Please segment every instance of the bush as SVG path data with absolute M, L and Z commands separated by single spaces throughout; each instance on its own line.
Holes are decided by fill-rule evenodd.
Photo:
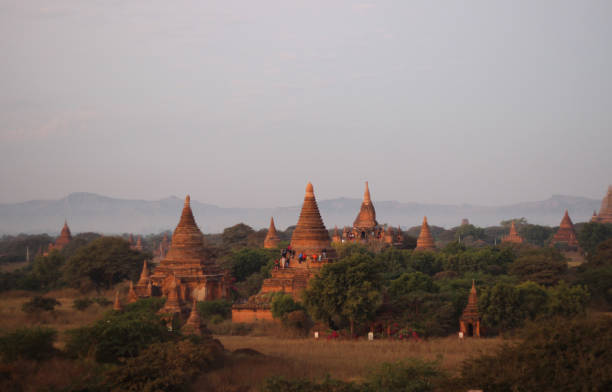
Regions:
M 95 297 L 97 298 L 93 298 L 93 301 L 98 304 L 98 305 L 103 307 L 108 306 L 112 304 L 112 301 L 111 301 L 104 297 Z
M 291 295 L 283 293 L 276 293 L 272 299 L 271 304 L 271 312 L 274 318 L 281 319 L 287 314 L 296 311 L 304 309 L 302 305 L 296 302 Z
M 34 313 L 38 311 L 53 311 L 56 305 L 57 306 L 62 304 L 54 298 L 47 298 L 39 296 L 34 296 L 31 300 L 27 302 L 22 305 L 22 311 L 29 313 Z
M 163 391 L 168 392 L 185 390 L 189 382 L 202 372 L 220 364 L 222 360 L 222 346 L 214 340 L 205 341 L 198 344 L 188 340 L 183 340 L 178 342 L 156 343 L 143 350 L 137 357 L 127 359 L 123 361 L 123 366 L 108 371 L 104 388 L 115 391 Z
M 232 303 L 225 299 L 217 299 L 219 300 L 202 301 L 197 303 L 197 309 L 202 318 L 206 319 L 210 319 L 215 315 L 220 317 L 223 319 L 227 319 L 231 317 L 231 313 Z
M 73 308 L 79 310 L 79 311 L 83 311 L 93 304 L 94 302 L 92 299 L 88 298 L 81 298 L 79 299 L 75 299 L 73 302 Z
M 484 355 L 464 362 L 460 377 L 457 381 L 457 390 L 480 389 L 487 391 L 596 391 L 612 390 L 612 319 L 607 317 L 599 319 L 578 319 L 570 320 L 558 319 L 543 323 L 533 324 L 521 334 L 521 343 L 502 346 L 496 353 Z
M 13 361 L 19 358 L 38 360 L 46 359 L 52 356 L 55 352 L 53 344 L 57 337 L 57 333 L 55 330 L 48 328 L 34 327 L 36 328 L 23 328 L 7 334 L 0 337 L 0 353 L 4 361 Z
M 99 362 L 118 362 L 119 358 L 137 356 L 140 351 L 153 343 L 164 342 L 176 339 L 179 335 L 169 331 L 160 317 L 147 309 L 138 309 L 130 311 L 126 306 L 126 311 L 121 313 L 110 312 L 101 320 L 92 326 L 79 328 L 67 331 L 68 339 L 66 346 L 66 352 L 73 357 L 86 355 L 91 352 L 95 352 L 95 359 Z
M 261 392 L 358 392 L 363 390 L 359 386 L 352 383 L 332 379 L 328 376 L 320 383 L 304 379 L 289 380 L 283 377 L 271 377 L 265 380 L 263 387 L 261 388 Z
M 391 363 L 384 363 L 369 375 L 366 382 L 366 391 L 411 392 L 427 392 L 434 391 L 437 385 L 444 377 L 439 367 L 439 362 L 428 362 L 413 358 L 408 360 Z

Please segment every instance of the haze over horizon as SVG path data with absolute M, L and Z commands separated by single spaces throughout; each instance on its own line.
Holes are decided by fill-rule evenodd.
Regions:
M 73 192 L 90 192 L 116 198 L 152 200 L 189 194 L 193 199 L 223 207 L 271 207 L 300 205 L 307 181 L 312 181 L 317 199 L 361 198 L 365 180 L 370 182 L 373 200 L 448 204 L 501 205 L 546 199 L 555 194 L 581 196 L 601 200 L 612 181 L 612 1 L 514 1 L 435 4 L 427 1 L 307 1 L 139 2 L 17 1 L 0 0 L 0 86 L 0 203 L 61 198 Z

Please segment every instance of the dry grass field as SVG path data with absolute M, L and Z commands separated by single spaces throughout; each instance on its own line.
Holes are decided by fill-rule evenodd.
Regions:
M 281 339 L 274 337 L 231 336 L 216 336 L 227 349 L 233 351 L 237 349 L 246 348 L 255 349 L 266 357 L 244 357 L 222 368 L 201 377 L 196 384 L 197 390 L 233 391 L 260 385 L 265 378 L 276 375 L 280 375 L 290 378 L 320 378 L 328 374 L 335 378 L 352 381 L 359 381 L 373 368 L 384 362 L 391 362 L 411 357 L 428 360 L 440 359 L 442 368 L 450 374 L 454 374 L 459 370 L 461 361 L 484 352 L 490 352 L 500 345 L 503 340 L 499 338 L 467 339 L 461 342 L 455 337 L 440 338 L 417 342 L 378 340 L 371 342 L 366 340 L 348 341 L 334 341 L 307 339 Z
M 22 327 L 43 326 L 55 329 L 59 332 L 57 345 L 59 349 L 63 344 L 64 336 L 63 331 L 92 323 L 102 317 L 103 313 L 111 308 L 110 306 L 102 307 L 95 303 L 83 311 L 76 310 L 72 306 L 75 299 L 86 297 L 104 297 L 112 301 L 114 297 L 114 291 L 96 293 L 82 294 L 73 289 L 63 289 L 49 292 L 43 296 L 55 298 L 62 304 L 56 307 L 54 311 L 31 314 L 24 313 L 21 309 L 22 305 L 36 294 L 26 291 L 11 291 L 0 294 L 0 332 L 13 330 Z

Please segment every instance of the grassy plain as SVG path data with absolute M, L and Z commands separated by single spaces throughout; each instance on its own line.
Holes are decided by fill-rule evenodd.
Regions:
M 276 337 L 230 336 L 216 336 L 229 351 L 248 348 L 258 351 L 266 357 L 250 356 L 246 355 L 228 364 L 224 367 L 202 376 L 196 383 L 196 389 L 222 391 L 247 390 L 262 383 L 264 379 L 271 376 L 280 375 L 290 378 L 321 378 L 328 374 L 333 377 L 349 381 L 360 381 L 372 369 L 385 362 L 392 362 L 412 357 L 428 360 L 440 360 L 442 368 L 450 374 L 458 373 L 462 361 L 468 358 L 482 353 L 491 352 L 504 341 L 500 338 L 488 338 L 459 340 L 455 337 L 440 338 L 420 341 L 401 341 L 379 340 L 371 342 L 364 339 L 334 341 L 307 339 L 280 339 Z

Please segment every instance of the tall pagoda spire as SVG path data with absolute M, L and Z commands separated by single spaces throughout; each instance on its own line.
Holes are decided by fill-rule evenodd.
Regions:
M 423 220 L 421 230 L 417 242 L 416 250 L 431 250 L 435 249 L 434 239 L 432 235 L 428 223 L 426 215 Z
M 134 289 L 134 286 L 132 281 L 130 281 L 130 285 L 128 295 L 128 302 L 129 304 L 134 303 L 138 301 L 138 297 Z
M 186 334 L 190 334 L 194 335 L 201 336 L 206 329 L 203 324 L 202 320 L 197 310 L 197 303 L 194 297 L 190 314 L 185 324 L 182 329 L 182 332 Z
M 605 197 L 604 197 L 602 201 L 600 210 L 596 217 L 593 217 L 592 221 L 600 223 L 612 223 L 612 185 L 609 185 L 607 193 Z
M 365 188 L 363 200 L 358 215 L 353 223 L 353 227 L 359 230 L 370 230 L 378 226 L 378 222 L 376 220 L 376 214 L 375 209 L 372 203 L 369 188 L 368 182 L 366 180 L 365 184 Z
M 60 250 L 64 248 L 71 240 L 72 239 L 71 232 L 68 226 L 67 221 L 66 219 L 65 222 L 61 231 L 60 235 L 55 242 L 53 249 Z
M 280 244 L 280 239 L 277 233 L 275 226 L 273 216 L 272 218 L 271 216 L 269 229 L 266 236 L 264 240 L 264 248 L 269 249 L 273 249 L 278 248 L 279 242 Z
M 293 232 L 291 242 L 291 246 L 297 253 L 312 254 L 321 254 L 325 249 L 329 259 L 335 259 L 336 254 L 331 245 L 331 240 L 321 217 L 315 197 L 312 184 L 309 182 L 307 185 L 303 204 L 296 228 Z
M 122 308 L 119 297 L 119 291 L 117 290 L 115 294 L 115 298 L 113 306 L 113 310 L 117 311 L 121 311 L 122 309 Z

